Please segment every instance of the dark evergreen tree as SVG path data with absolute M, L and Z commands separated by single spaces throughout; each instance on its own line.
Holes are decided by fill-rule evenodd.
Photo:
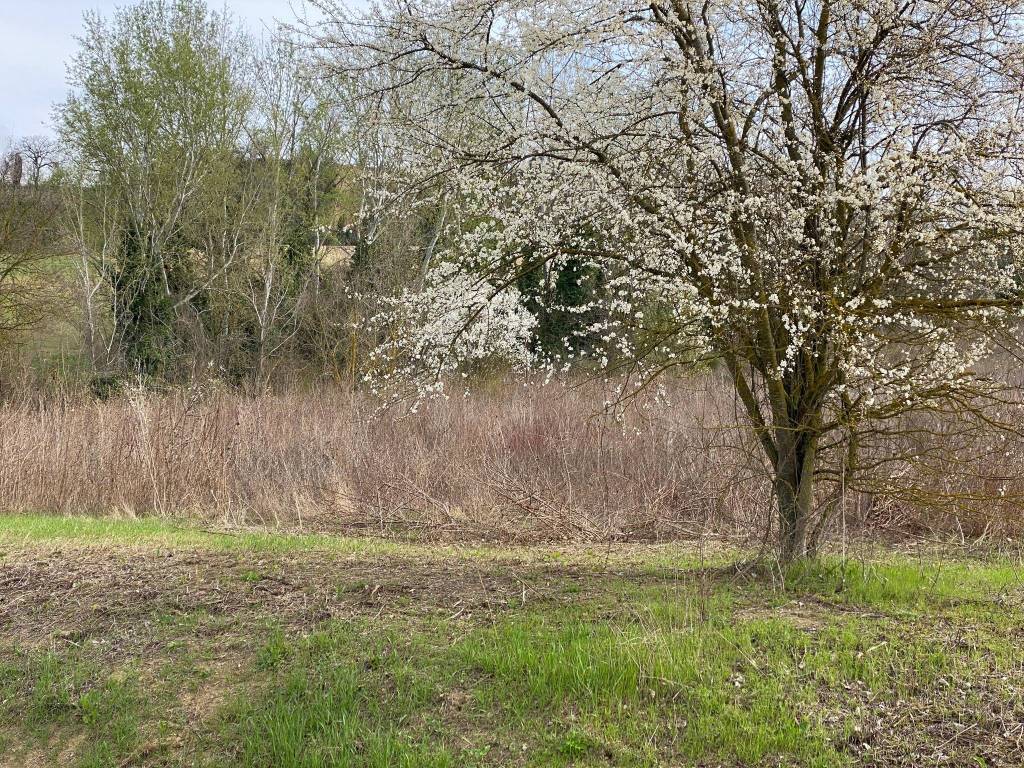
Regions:
M 518 287 L 528 310 L 537 317 L 534 345 L 534 351 L 546 357 L 573 355 L 591 351 L 598 341 L 590 328 L 601 316 L 593 304 L 604 288 L 604 277 L 599 270 L 579 259 L 571 258 L 559 264 L 542 264 L 523 271 L 518 282 Z M 530 257 L 528 252 L 525 261 L 528 266 Z

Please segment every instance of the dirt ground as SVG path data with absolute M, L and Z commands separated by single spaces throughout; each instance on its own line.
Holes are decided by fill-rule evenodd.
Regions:
M 622 557 L 608 562 L 568 562 L 542 556 L 497 558 L 352 554 L 327 551 L 271 552 L 129 545 L 83 546 L 62 544 L 0 545 L 0 634 L 4 648 L 82 649 L 104 664 L 159 657 L 168 622 L 202 616 L 191 632 L 204 634 L 209 682 L 181 694 L 181 709 L 189 730 L 213 715 L 231 693 L 232 672 L 251 652 L 268 620 L 292 634 L 308 633 L 326 621 L 359 618 L 436 618 L 474 625 L 491 624 L 504 612 L 528 606 L 551 606 L 595 599 L 612 611 L 630 610 L 621 585 L 699 591 L 709 577 L 719 585 L 736 582 L 736 572 L 641 567 Z M 1024 663 L 1017 664 L 1020 680 L 1007 680 L 1006 667 L 993 664 L 964 681 L 951 677 L 937 695 L 931 689 L 893 702 L 862 686 L 820 691 L 822 711 L 841 717 L 854 713 L 861 723 L 848 750 L 860 766 L 966 765 L 1024 765 Z M 834 603 L 825 596 L 806 595 L 770 608 L 740 599 L 735 606 L 736 622 L 774 616 L 814 638 L 835 615 L 847 610 L 866 626 L 900 618 L 896 613 Z M 906 630 L 934 635 L 953 651 L 975 642 L 970 625 L 939 619 Z M 24 751 L 10 765 L 54 764 Z M 1024 646 L 1024 622 L 1008 629 L 1010 640 Z M 964 755 L 982 755 L 981 761 L 963 762 Z M 194 746 L 184 739 L 179 756 Z M 901 641 L 897 635 L 880 643 Z
M 27 648 L 45 644 L 93 644 L 109 660 L 138 654 L 154 641 L 153 624 L 156 616 L 203 613 L 243 628 L 268 615 L 287 628 L 309 630 L 325 620 L 369 615 L 387 617 L 409 614 L 484 620 L 506 608 L 543 601 L 574 600 L 608 591 L 611 580 L 627 579 L 636 584 L 670 584 L 693 574 L 652 575 L 622 567 L 597 570 L 577 565 L 508 561 L 438 560 L 407 557 L 378 557 L 327 552 L 261 553 L 201 549 L 179 550 L 138 547 L 56 547 L 34 546 L 0 553 L 0 633 L 8 643 Z

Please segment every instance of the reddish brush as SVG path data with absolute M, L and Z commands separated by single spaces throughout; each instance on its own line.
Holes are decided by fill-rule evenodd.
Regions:
M 754 451 L 742 450 L 744 441 L 728 390 L 712 381 L 672 385 L 669 408 L 641 398 L 616 419 L 601 413 L 606 394 L 598 385 L 498 385 L 469 397 L 425 403 L 416 414 L 380 411 L 379 402 L 340 390 L 249 397 L 225 391 L 131 395 L 104 402 L 56 397 L 0 407 L 0 508 L 75 514 L 160 515 L 307 528 L 500 541 L 666 539 L 709 533 L 754 536 L 770 521 L 771 496 Z M 847 523 L 927 527 L 924 523 L 976 533 L 993 525 L 992 518 L 948 513 L 941 519 L 908 501 L 856 498 L 849 502 Z M 987 477 L 1022 474 L 1014 454 L 1004 452 L 1001 466 L 987 468 Z M 999 510 L 998 529 L 1011 527 L 1010 513 L 989 504 L 988 511 Z M 964 489 L 989 481 L 961 479 Z

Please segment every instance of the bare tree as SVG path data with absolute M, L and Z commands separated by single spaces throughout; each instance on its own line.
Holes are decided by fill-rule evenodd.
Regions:
M 46 180 L 51 173 L 57 168 L 58 147 L 56 141 L 48 137 L 36 135 L 22 138 L 15 145 L 15 149 L 22 157 L 27 167 L 27 183 L 35 187 Z

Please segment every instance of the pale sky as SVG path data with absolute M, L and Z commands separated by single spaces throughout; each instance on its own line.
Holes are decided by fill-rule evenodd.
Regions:
M 65 63 L 77 48 L 76 37 L 81 33 L 83 12 L 94 9 L 108 16 L 117 7 L 131 4 L 130 0 L 0 0 L 0 150 L 14 137 L 37 134 L 52 134 L 49 125 L 53 105 L 66 96 Z M 208 5 L 219 10 L 224 6 L 254 33 L 273 26 L 275 20 L 290 21 L 295 18 L 292 7 L 301 7 L 301 1 L 279 0 L 208 0 Z

